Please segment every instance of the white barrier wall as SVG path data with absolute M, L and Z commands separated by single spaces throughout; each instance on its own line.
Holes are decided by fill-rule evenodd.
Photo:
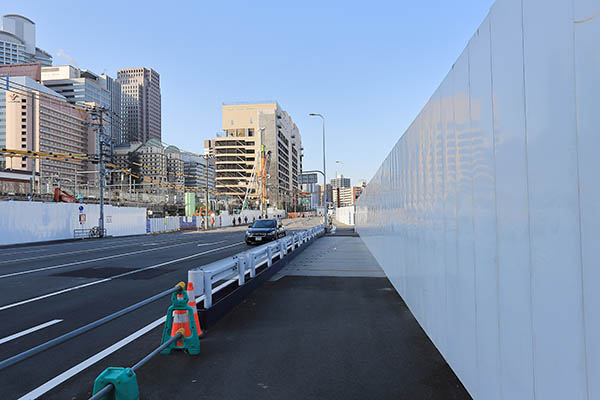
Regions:
M 342 223 L 342 224 L 354 226 L 355 224 L 355 207 L 353 206 L 350 206 L 346 207 L 336 208 L 336 212 L 335 217 L 337 221 Z
M 149 218 L 147 221 L 146 232 L 150 233 L 154 233 L 172 231 L 176 231 L 180 229 L 180 217 L 174 216 L 169 217 L 157 218 Z
M 89 229 L 98 225 L 99 213 L 99 205 L 93 204 L 59 203 L 49 203 L 18 201 L 1 201 L 0 206 L 0 245 L 6 245 L 20 243 L 67 239 L 74 238 L 74 229 Z M 116 207 L 105 205 L 105 227 L 108 235 L 117 236 L 140 234 L 146 233 L 146 212 L 145 208 L 121 207 Z M 79 214 L 85 214 L 86 221 L 83 225 L 79 223 Z M 83 206 L 83 211 L 79 211 L 79 206 Z
M 359 200 L 357 210 L 357 230 L 411 310 L 473 397 L 477 399 L 600 399 L 600 187 L 598 177 L 600 169 L 600 78 L 600 0 L 498 0 L 452 69 L 405 134 L 393 148 Z

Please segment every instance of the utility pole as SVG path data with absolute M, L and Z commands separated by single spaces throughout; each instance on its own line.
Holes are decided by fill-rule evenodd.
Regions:
M 327 231 L 327 197 L 326 195 L 327 191 L 326 168 L 326 163 L 325 140 L 325 119 L 322 114 L 314 113 L 310 113 L 309 116 L 314 117 L 318 117 L 322 119 L 322 130 L 323 152 L 323 187 L 325 195 L 324 200 L 325 198 L 324 207 L 324 222 L 325 228 Z
M 209 201 L 209 195 L 208 191 L 209 189 L 208 178 L 209 180 L 208 158 L 204 156 L 205 162 L 205 174 L 206 178 L 205 191 L 205 202 L 206 208 L 205 206 L 206 212 L 205 210 L 206 215 L 205 222 L 205 229 L 208 230 L 208 221 Z
M 100 212 L 99 221 L 100 237 L 104 237 L 104 185 L 105 169 L 103 157 L 103 108 L 99 108 L 98 117 L 99 115 L 98 136 L 99 165 L 99 180 L 100 202 Z

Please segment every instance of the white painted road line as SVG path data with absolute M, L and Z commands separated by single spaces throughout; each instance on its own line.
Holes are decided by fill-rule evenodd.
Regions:
M 23 261 L 27 261 L 44 258 L 57 257 L 66 255 L 70 255 L 96 251 L 112 249 L 126 247 L 130 247 L 130 244 L 121 244 L 121 245 L 105 247 L 101 247 L 90 249 L 81 250 L 69 252 L 48 254 L 18 259 L 10 260 L 0 261 L 0 265 L 1 264 L 15 263 Z
M 142 336 L 165 322 L 166 316 L 161 317 L 130 335 L 69 369 L 48 381 L 42 385 L 19 398 L 19 400 L 32 400 L 36 399 L 72 377 L 93 365 L 99 361 Z M 232 279 L 215 288 L 213 292 L 214 294 L 230 284 L 237 281 L 237 279 Z M 201 296 L 196 299 L 197 302 L 203 300 L 204 296 Z
M 200 247 L 214 244 L 218 244 L 226 242 L 226 240 L 221 240 L 221 241 L 209 243 L 201 243 L 196 246 Z
M 128 344 L 165 322 L 167 316 L 164 316 L 144 327 L 109 347 L 94 355 L 62 373 L 30 392 L 19 398 L 19 400 L 29 400 L 36 399 L 75 375 L 91 366 L 106 357 Z
M 185 242 L 171 245 L 148 249 L 108 256 L 92 259 L 74 262 L 52 266 L 45 267 L 29 270 L 17 272 L 0 275 L 0 279 L 43 271 L 67 267 L 70 266 L 83 264 L 110 259 L 122 257 L 144 253 L 154 251 L 175 247 L 180 246 L 194 244 L 190 242 Z
M 6 337 L 1 339 L 0 340 L 0 344 L 2 344 L 18 338 L 47 327 L 61 322 L 64 321 L 61 319 L 56 319 L 25 330 Z
M 203 255 L 209 254 L 221 250 L 237 246 L 244 244 L 244 242 L 240 242 L 210 250 L 173 260 L 150 266 L 115 275 L 107 278 L 67 288 L 54 292 L 6 305 L 0 307 L 0 311 L 37 301 L 72 291 L 95 285 L 138 273 L 146 270 L 158 268 L 167 265 L 186 260 Z

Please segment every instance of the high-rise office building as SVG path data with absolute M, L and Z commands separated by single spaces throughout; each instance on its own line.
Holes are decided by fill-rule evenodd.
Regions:
M 299 131 L 289 114 L 281 108 L 277 102 L 266 102 L 262 103 L 249 103 L 227 104 L 222 105 L 223 133 L 207 144 L 215 146 L 213 151 L 216 158 L 216 187 L 217 193 L 231 199 L 243 200 L 248 192 L 250 199 L 257 199 L 258 180 L 252 181 L 251 177 L 261 172 L 260 158 L 261 146 L 264 145 L 267 155 L 268 169 L 266 166 L 268 205 L 292 209 L 299 188 L 298 177 L 302 170 L 302 143 Z
M 42 67 L 41 72 L 41 81 L 43 85 L 64 96 L 68 102 L 74 104 L 84 102 L 93 103 L 105 108 L 106 112 L 104 116 L 104 132 L 110 137 L 114 139 L 120 130 L 120 85 L 108 76 L 104 74 L 98 75 L 89 70 L 81 69 L 68 65 L 62 66 Z
M 23 16 L 14 14 L 7 14 L 2 17 L 2 28 L 0 31 L 0 64 L 39 63 L 46 66 L 52 65 L 52 56 L 48 53 L 40 48 L 36 47 L 36 38 L 35 23 L 31 20 Z
M 137 141 L 145 142 L 151 139 L 161 141 L 162 137 L 161 132 L 161 104 L 160 77 L 158 73 L 150 68 L 131 68 L 118 70 L 117 75 L 118 81 L 121 85 L 121 143 L 127 143 Z
M 119 82 L 104 73 L 99 76 L 100 85 L 103 89 L 109 92 L 111 97 L 110 102 L 110 117 L 111 121 L 110 128 L 110 136 L 114 144 L 120 144 L 122 139 L 121 130 L 121 86 Z

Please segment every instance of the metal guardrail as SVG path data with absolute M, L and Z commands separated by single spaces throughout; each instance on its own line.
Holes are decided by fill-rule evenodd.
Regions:
M 152 358 L 158 354 L 164 349 L 168 347 L 172 343 L 182 338 L 183 336 L 183 329 L 182 329 L 174 336 L 173 336 L 167 341 L 158 347 L 145 357 L 129 369 L 132 375 Z M 112 383 L 108 383 L 106 386 L 89 398 L 89 400 L 99 400 L 103 398 L 103 396 L 110 394 L 115 388 L 115 387 Z M 129 373 L 129 371 L 126 372 Z
M 237 278 L 239 286 L 244 285 L 248 273 L 252 279 L 256 276 L 256 269 L 266 264 L 270 268 L 275 257 L 283 258 L 288 254 L 305 243 L 324 232 L 324 226 L 320 225 L 285 237 L 235 255 L 188 271 L 188 281 L 193 283 L 195 291 L 195 296 L 204 295 L 204 308 L 209 310 L 213 305 L 213 284 L 220 281 L 224 280 Z
M 181 281 L 178 285 L 168 290 L 164 291 L 121 310 L 65 334 L 30 349 L 0 362 L 0 371 L 8 367 L 58 345 L 111 321 L 128 313 L 138 309 L 161 298 L 172 294 L 173 292 L 185 290 L 185 284 Z

